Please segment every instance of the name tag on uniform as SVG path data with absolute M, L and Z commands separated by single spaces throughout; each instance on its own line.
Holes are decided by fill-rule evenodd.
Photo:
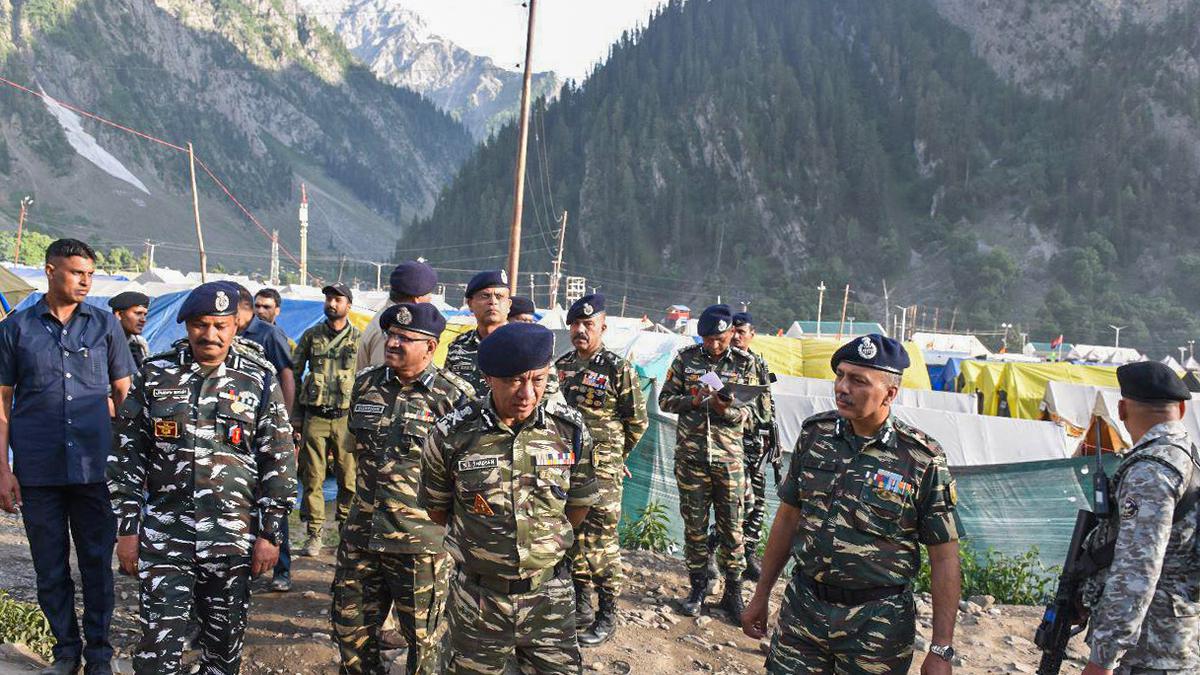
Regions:
M 407 412 L 403 414 L 403 419 L 425 422 L 433 422 L 436 418 L 432 411 L 426 410 L 419 412 Z
M 189 390 L 185 388 L 154 388 L 151 393 L 152 397 L 156 399 L 178 399 L 185 400 L 189 398 Z
M 550 452 L 538 454 L 534 457 L 534 461 L 537 466 L 570 466 L 575 464 L 575 456 L 574 452 Z
M 156 420 L 154 423 L 154 434 L 156 438 L 178 438 L 180 435 L 178 422 L 174 420 Z
M 466 471 L 490 468 L 495 468 L 497 465 L 497 458 L 493 457 L 483 458 L 467 460 L 460 460 L 458 463 L 458 471 Z
M 356 414 L 376 415 L 381 414 L 385 411 L 385 407 L 383 404 L 361 403 L 357 403 L 354 407 L 353 412 Z

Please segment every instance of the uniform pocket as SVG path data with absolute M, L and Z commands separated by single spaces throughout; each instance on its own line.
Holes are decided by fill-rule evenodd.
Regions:
M 860 490 L 858 502 L 853 511 L 852 521 L 856 530 L 875 536 L 893 536 L 899 528 L 904 505 L 898 496 L 894 498 L 888 493 L 882 493 L 870 484 L 864 484 Z
M 222 399 L 217 406 L 216 435 L 219 442 L 242 453 L 250 453 L 255 430 L 254 417 L 254 409 L 258 401 L 243 403 Z

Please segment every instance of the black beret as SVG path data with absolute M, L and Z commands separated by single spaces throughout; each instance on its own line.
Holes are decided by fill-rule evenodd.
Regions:
M 748 312 L 739 312 L 732 315 L 732 322 L 734 326 L 753 325 L 753 316 Z
M 107 303 L 110 308 L 117 311 L 122 311 L 137 306 L 142 306 L 149 307 L 150 303 L 150 298 L 145 294 L 135 291 L 127 291 L 118 294 L 110 298 Z
M 439 338 L 445 327 L 446 323 L 445 319 L 437 308 L 429 303 L 398 303 L 386 309 L 379 317 L 379 323 L 385 334 L 393 326 Z
M 498 287 L 509 288 L 507 273 L 503 270 L 491 270 L 477 273 L 472 277 L 467 286 L 465 292 L 465 296 L 468 300 L 477 292 L 489 288 Z
M 333 294 L 339 295 L 346 298 L 351 302 L 353 302 L 353 297 L 352 292 L 347 285 L 341 282 L 336 282 L 322 287 L 322 293 L 326 295 Z
M 730 306 L 723 304 L 708 306 L 702 313 L 698 321 L 697 332 L 702 337 L 723 333 L 732 328 L 732 312 Z
M 1157 361 L 1146 361 L 1126 364 L 1117 368 L 1117 377 L 1122 397 L 1141 402 L 1154 403 L 1170 401 L 1191 401 L 1191 393 L 1181 379 L 1169 366 Z
M 900 375 L 910 364 L 910 359 L 903 345 L 894 339 L 877 334 L 870 334 L 855 339 L 839 348 L 833 355 L 831 361 L 831 368 L 836 372 L 837 367 L 842 361 Z
M 535 314 L 536 310 L 535 304 L 532 300 L 522 296 L 516 296 L 511 299 L 511 305 L 509 313 L 509 317 L 525 314 Z
M 232 316 L 236 314 L 238 309 L 238 289 L 237 285 L 224 281 L 215 281 L 202 284 L 191 291 L 181 305 L 176 318 L 177 323 L 181 323 L 198 316 Z
M 569 324 L 580 319 L 586 319 L 598 314 L 605 312 L 605 295 L 596 292 L 595 294 L 585 295 L 572 304 L 567 313 L 565 321 Z
M 516 322 L 505 324 L 480 342 L 478 349 L 478 367 L 486 375 L 496 377 L 510 377 L 547 366 L 551 361 L 553 354 L 553 332 L 547 328 L 537 324 Z
M 393 292 L 410 297 L 420 297 L 432 293 L 437 284 L 438 278 L 435 270 L 424 262 L 416 261 L 407 261 L 396 266 L 391 273 L 389 280 L 390 287 Z

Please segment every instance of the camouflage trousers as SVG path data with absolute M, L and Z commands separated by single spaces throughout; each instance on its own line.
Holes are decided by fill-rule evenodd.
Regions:
M 446 614 L 447 632 L 442 651 L 442 672 L 451 674 L 474 673 L 490 675 L 507 672 L 506 663 L 515 658 L 519 671 L 526 674 L 579 674 L 582 669 L 582 659 L 576 636 L 574 591 L 569 574 L 563 573 L 526 593 L 506 594 L 483 588 L 462 574 L 452 575 Z
M 701 573 L 707 569 L 707 540 L 710 507 L 715 513 L 717 541 L 717 562 L 724 575 L 740 574 L 745 568 L 743 534 L 743 515 L 745 486 L 743 468 L 740 462 L 709 462 L 703 459 L 676 455 L 675 472 L 680 500 L 680 510 L 685 532 L 684 554 L 689 573 Z
M 910 592 L 856 606 L 827 603 L 815 597 L 809 588 L 795 575 L 786 589 L 777 627 L 771 641 L 771 650 L 766 662 L 766 671 L 773 674 L 906 675 L 912 660 L 915 634 L 915 603 Z
M 200 674 L 207 675 L 235 674 L 239 672 L 250 592 L 250 558 L 239 556 L 218 558 L 211 560 L 180 561 L 144 556 L 139 561 L 141 638 L 133 658 L 134 672 L 140 675 L 172 675 L 180 672 L 189 619 L 194 615 L 201 627 L 197 645 L 201 652 Z
M 619 595 L 624 579 L 618 533 L 620 519 L 623 482 L 619 475 L 616 479 L 598 479 L 599 489 L 599 501 L 592 507 L 576 532 L 575 542 L 570 553 L 573 562 L 572 575 L 575 582 L 585 585 L 592 584 L 609 592 L 615 597 Z
M 323 485 L 327 471 L 327 455 L 332 454 L 335 462 L 334 471 L 338 487 L 336 520 L 340 523 L 346 519 L 356 488 L 356 461 L 354 453 L 354 439 L 348 428 L 348 416 L 332 419 L 309 413 L 304 419 L 301 445 L 297 460 L 298 475 L 302 487 L 301 518 L 307 522 L 308 535 L 319 535 L 326 517 Z
M 382 662 L 379 635 L 388 612 L 395 606 L 399 629 L 408 644 L 407 673 L 431 674 L 436 672 L 447 583 L 451 565 L 448 554 L 411 554 L 374 552 L 348 546 L 343 542 L 338 549 L 336 570 L 331 590 L 333 635 L 341 655 L 340 672 L 344 674 L 386 674 L 391 664 Z
M 745 472 L 748 479 L 749 487 L 743 529 L 745 550 L 749 552 L 755 552 L 761 537 L 765 513 L 766 497 L 766 483 L 764 467 L 760 465 L 762 458 L 762 445 L 747 437 L 744 442 L 745 462 Z

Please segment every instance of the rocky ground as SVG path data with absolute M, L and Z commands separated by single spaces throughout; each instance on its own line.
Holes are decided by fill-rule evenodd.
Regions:
M 620 603 L 621 624 L 614 638 L 602 646 L 584 650 L 585 671 L 603 673 L 761 673 L 767 643 L 753 640 L 728 623 L 724 613 L 714 607 L 719 597 L 713 595 L 701 618 L 682 617 L 677 611 L 677 599 L 686 594 L 687 580 L 679 561 L 665 556 L 638 552 L 625 555 L 630 579 Z M 242 670 L 249 675 L 328 674 L 337 673 L 338 653 L 329 636 L 330 585 L 334 562 L 332 547 L 318 558 L 295 558 L 293 568 L 294 591 L 284 594 L 268 593 L 262 580 L 255 585 Z M 955 673 L 970 675 L 989 673 L 1034 673 L 1040 656 L 1031 640 L 1042 610 L 1034 607 L 993 606 L 986 597 L 962 602 L 955 642 L 961 656 Z M 33 574 L 21 523 L 14 517 L 0 514 L 0 588 L 23 600 L 35 601 Z M 113 623 L 113 638 L 123 671 L 129 673 L 128 658 L 137 637 L 137 589 L 135 581 L 118 575 L 116 583 L 117 607 Z M 19 649 L 0 647 L 0 675 L 29 672 L 38 666 Z M 927 597 L 919 601 L 919 649 L 924 649 L 932 620 Z M 1072 642 L 1072 660 L 1063 666 L 1066 673 L 1081 671 L 1086 653 L 1079 637 Z M 771 614 L 776 617 L 783 586 L 781 582 L 775 592 Z M 403 658 L 398 654 L 392 673 L 403 673 Z M 910 672 L 919 673 L 920 656 Z

